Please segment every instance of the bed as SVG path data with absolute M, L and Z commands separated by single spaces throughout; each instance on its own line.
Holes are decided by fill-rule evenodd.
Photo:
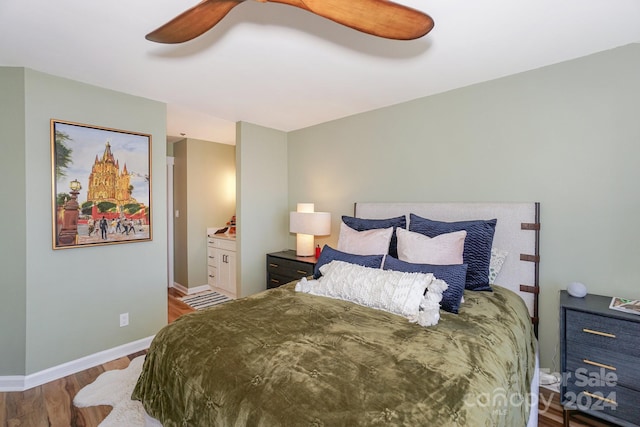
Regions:
M 537 364 L 536 345 L 539 207 L 538 203 L 356 203 L 353 217 L 344 217 L 354 242 L 370 247 L 378 244 L 360 237 L 368 233 L 379 239 L 381 232 L 376 221 L 404 217 L 408 230 L 423 219 L 455 224 L 470 221 L 496 221 L 490 249 L 505 254 L 495 283 L 485 290 L 462 289 L 458 306 L 432 310 L 430 304 L 442 306 L 455 294 L 437 275 L 446 276 L 459 267 L 434 266 L 436 273 L 404 271 L 398 266 L 426 266 L 431 264 L 399 260 L 416 237 L 421 245 L 432 245 L 436 241 L 393 229 L 393 243 L 377 268 L 353 259 L 372 257 L 325 247 L 314 277 L 181 317 L 160 331 L 153 340 L 132 397 L 142 402 L 150 424 L 169 426 L 369 426 L 373 425 L 504 426 L 537 426 Z M 373 224 L 373 229 L 357 230 L 363 224 Z M 322 294 L 331 288 L 341 295 Z M 463 241 L 469 243 L 470 227 Z M 419 309 L 414 297 L 420 292 Z M 371 289 L 380 289 L 373 298 Z

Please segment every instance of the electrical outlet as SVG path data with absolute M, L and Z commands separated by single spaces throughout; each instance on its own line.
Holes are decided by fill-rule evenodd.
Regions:
M 121 314 L 120 315 L 120 327 L 123 327 L 128 325 L 129 323 L 129 313 L 123 313 Z

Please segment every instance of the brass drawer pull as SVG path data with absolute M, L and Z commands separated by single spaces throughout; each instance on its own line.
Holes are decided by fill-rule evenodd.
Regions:
M 279 266 L 278 264 L 270 263 L 269 262 L 269 267 L 278 268 Z
M 271 279 L 270 281 L 273 283 L 280 283 L 280 281 L 276 279 Z
M 305 271 L 301 270 L 297 270 L 297 273 L 302 274 L 306 274 L 304 275 L 309 274 Z
M 615 405 L 618 405 L 616 401 L 611 399 L 606 398 L 586 391 L 583 391 L 583 394 L 596 399 Z
M 585 328 L 582 329 L 583 332 L 597 335 L 612 338 L 616 338 L 616 335 L 614 334 L 607 333 L 593 330 Z
M 591 361 L 587 359 L 583 359 L 583 361 L 584 363 L 599 367 L 607 369 L 614 371 L 616 371 L 616 369 L 614 366 L 603 364 L 597 362 Z

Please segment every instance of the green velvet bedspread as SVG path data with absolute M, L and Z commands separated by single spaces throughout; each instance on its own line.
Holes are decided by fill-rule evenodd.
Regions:
M 295 292 L 290 284 L 266 292 L 184 316 L 161 330 L 153 340 L 132 397 L 143 402 L 146 411 L 166 426 L 507 426 L 525 426 L 529 415 L 530 385 L 535 363 L 535 341 L 527 310 L 521 299 L 511 291 L 496 286 L 493 293 L 467 291 L 459 315 L 442 312 L 439 325 L 424 328 L 399 316 L 338 300 Z

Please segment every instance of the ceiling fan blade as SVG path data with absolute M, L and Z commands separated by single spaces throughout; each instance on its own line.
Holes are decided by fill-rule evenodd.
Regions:
M 434 26 L 434 20 L 425 13 L 387 0 L 267 0 L 273 2 L 282 3 L 298 7 L 362 32 L 385 38 L 401 40 L 409 40 L 421 37 L 428 33 Z
M 156 42 L 172 44 L 185 42 L 199 36 L 209 30 L 216 24 L 235 6 L 243 2 L 245 0 L 204 0 L 195 6 L 182 13 L 167 23 L 157 29 L 146 35 L 145 39 Z

